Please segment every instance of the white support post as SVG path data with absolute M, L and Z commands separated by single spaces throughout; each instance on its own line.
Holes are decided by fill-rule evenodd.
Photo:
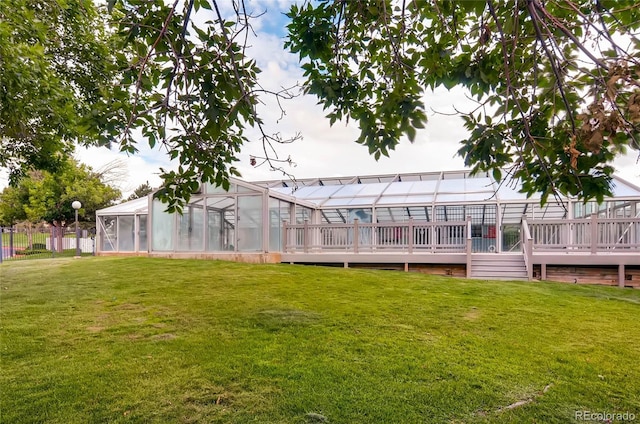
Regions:
M 466 230 L 467 234 L 466 235 L 466 277 L 469 278 L 471 277 L 472 259 L 472 248 L 471 225 L 471 216 L 467 216 L 466 221 L 467 221 Z
M 359 235 L 359 220 L 357 217 L 355 220 L 354 218 L 353 243 L 354 253 L 358 253 Z
M 287 224 L 288 224 L 286 220 L 283 220 L 282 233 L 282 252 L 286 254 L 288 247 L 288 241 L 287 236 L 288 238 L 287 229 Z
M 410 216 L 408 226 L 408 252 L 409 254 L 413 253 L 414 241 L 414 218 Z
M 591 216 L 591 220 L 590 224 L 591 228 L 591 251 L 592 255 L 597 253 L 598 230 L 598 220 L 597 213 L 593 213 Z

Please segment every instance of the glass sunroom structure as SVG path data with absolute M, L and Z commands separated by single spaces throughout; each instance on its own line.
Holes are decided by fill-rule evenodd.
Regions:
M 596 214 L 601 218 L 638 218 L 640 214 L 640 188 L 617 177 L 614 178 L 613 197 L 600 204 L 593 202 L 584 203 L 570 198 L 553 199 L 541 207 L 539 198 L 527 196 L 519 191 L 519 185 L 507 182 L 500 184 L 487 174 L 473 176 L 467 171 L 454 171 L 357 177 L 301 180 L 293 188 L 289 182 L 270 183 L 264 182 L 273 192 L 286 194 L 315 205 L 312 222 L 320 224 L 352 224 L 357 218 L 360 223 L 405 223 L 409 221 L 437 223 L 460 222 L 470 219 L 472 252 L 508 252 L 520 249 L 520 231 L 523 217 L 533 220 L 551 220 L 580 219 Z M 386 239 L 393 234 L 383 234 Z
M 148 199 L 145 197 L 109 207 L 101 210 L 97 212 L 97 252 L 147 252 L 148 248 L 148 234 L 147 230 L 148 210 Z
M 296 202 L 294 198 L 277 193 L 270 193 L 269 189 L 234 179 L 228 191 L 210 184 L 203 184 L 200 192 L 194 195 L 184 209 L 182 214 L 169 214 L 165 212 L 165 205 L 157 200 L 151 201 L 151 252 L 263 252 L 278 251 L 281 245 L 282 226 L 283 222 L 297 216 L 301 219 L 309 214 L 304 211 L 309 208 Z
M 600 204 L 565 198 L 540 206 L 539 198 L 528 198 L 520 192 L 518 184 L 497 182 L 488 174 L 472 176 L 468 171 L 452 171 L 403 174 L 302 179 L 297 181 L 265 181 L 250 183 L 234 178 L 229 191 L 204 183 L 181 214 L 167 214 L 165 205 L 151 198 L 139 199 L 98 211 L 98 251 L 103 252 L 146 252 L 150 254 L 256 253 L 283 252 L 291 241 L 286 234 L 286 226 L 306 224 L 320 226 L 317 233 L 327 237 L 336 234 L 321 230 L 321 226 L 344 225 L 347 238 L 353 223 L 381 225 L 363 236 L 387 247 L 407 247 L 407 231 L 398 229 L 409 222 L 423 223 L 424 229 L 411 232 L 411 242 L 425 245 L 469 236 L 472 252 L 513 252 L 521 250 L 521 224 L 524 217 L 533 221 L 552 221 L 592 217 L 634 219 L 640 217 L 640 188 L 618 177 L 614 177 L 613 196 Z M 469 235 L 453 227 L 430 233 L 426 224 L 460 223 L 470 220 Z M 636 226 L 624 232 L 624 236 L 640 243 L 640 235 Z M 320 240 L 315 240 L 316 247 L 330 246 Z M 394 244 L 389 240 L 403 238 L 405 242 Z
M 203 184 L 198 192 L 193 195 L 181 214 L 166 213 L 166 205 L 150 196 L 97 211 L 98 231 L 98 252 L 103 253 L 145 253 L 162 255 L 176 253 L 192 254 L 205 253 L 256 253 L 277 252 L 282 247 L 283 222 L 303 222 L 311 216 L 312 205 L 281 193 L 271 192 L 268 188 L 234 179 L 228 191 L 210 184 Z

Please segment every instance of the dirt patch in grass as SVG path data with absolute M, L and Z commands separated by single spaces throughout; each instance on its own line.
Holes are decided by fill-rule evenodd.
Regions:
M 477 307 L 473 307 L 464 315 L 464 319 L 471 321 L 475 321 L 479 319 L 481 315 L 480 309 L 479 311 Z
M 114 309 L 119 310 L 128 310 L 126 311 L 141 310 L 145 308 L 142 305 L 138 304 L 127 303 L 124 303 L 122 304 L 116 305 L 115 304 Z
M 166 340 L 173 340 L 177 338 L 177 336 L 173 334 L 169 333 L 166 333 L 162 334 L 157 334 L 151 337 L 154 340 L 161 340 L 159 341 Z

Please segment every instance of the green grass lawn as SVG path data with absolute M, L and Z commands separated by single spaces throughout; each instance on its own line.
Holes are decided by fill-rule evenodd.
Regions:
M 1 364 L 0 369 L 0 423 L 178 422 L 201 423 L 574 423 L 575 411 L 631 413 L 640 421 L 640 290 L 552 283 L 499 282 L 464 280 L 409 273 L 282 265 L 252 265 L 211 261 L 168 260 L 141 258 L 83 258 L 14 262 L 0 265 Z

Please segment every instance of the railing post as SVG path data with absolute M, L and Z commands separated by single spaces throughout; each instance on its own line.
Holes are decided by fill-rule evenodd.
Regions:
M 466 277 L 471 279 L 472 257 L 472 249 L 471 226 L 471 216 L 467 216 L 466 221 L 466 261 Z
M 288 231 L 287 226 L 288 224 L 286 220 L 283 220 L 282 239 L 282 252 L 285 253 L 287 252 L 288 244 L 288 238 L 287 240 L 288 235 Z
M 591 220 L 590 224 L 591 226 L 591 253 L 594 254 L 597 252 L 598 235 L 597 220 L 597 214 L 595 213 L 591 215 Z
M 14 228 L 12 225 L 9 229 L 9 257 L 13 258 L 15 254 L 14 241 Z
M 414 237 L 414 218 L 410 216 L 409 220 L 408 229 L 408 253 L 413 253 Z
M 436 228 L 436 222 L 430 222 L 429 229 L 430 236 L 429 240 L 430 248 L 431 252 L 435 252 L 436 248 L 437 236 L 438 236 Z
M 308 243 L 309 233 L 308 220 L 304 220 L 303 233 L 303 250 L 306 254 L 308 251 Z
M 354 222 L 354 235 L 353 239 L 354 253 L 358 253 L 359 235 L 359 219 L 355 217 Z
M 528 225 L 527 221 L 527 217 L 525 213 L 522 218 L 521 237 L 521 245 L 524 252 L 525 267 L 526 267 L 528 281 L 533 281 L 533 251 L 532 253 L 533 246 L 532 244 L 533 242 Z
M 0 265 L 3 261 L 3 254 L 4 246 L 3 237 L 4 231 L 3 227 L 0 227 Z
M 57 232 L 59 231 L 59 230 L 57 226 L 52 225 L 50 229 L 51 239 L 51 249 L 52 257 L 55 258 L 55 255 L 58 250 L 57 248 L 58 236 Z

